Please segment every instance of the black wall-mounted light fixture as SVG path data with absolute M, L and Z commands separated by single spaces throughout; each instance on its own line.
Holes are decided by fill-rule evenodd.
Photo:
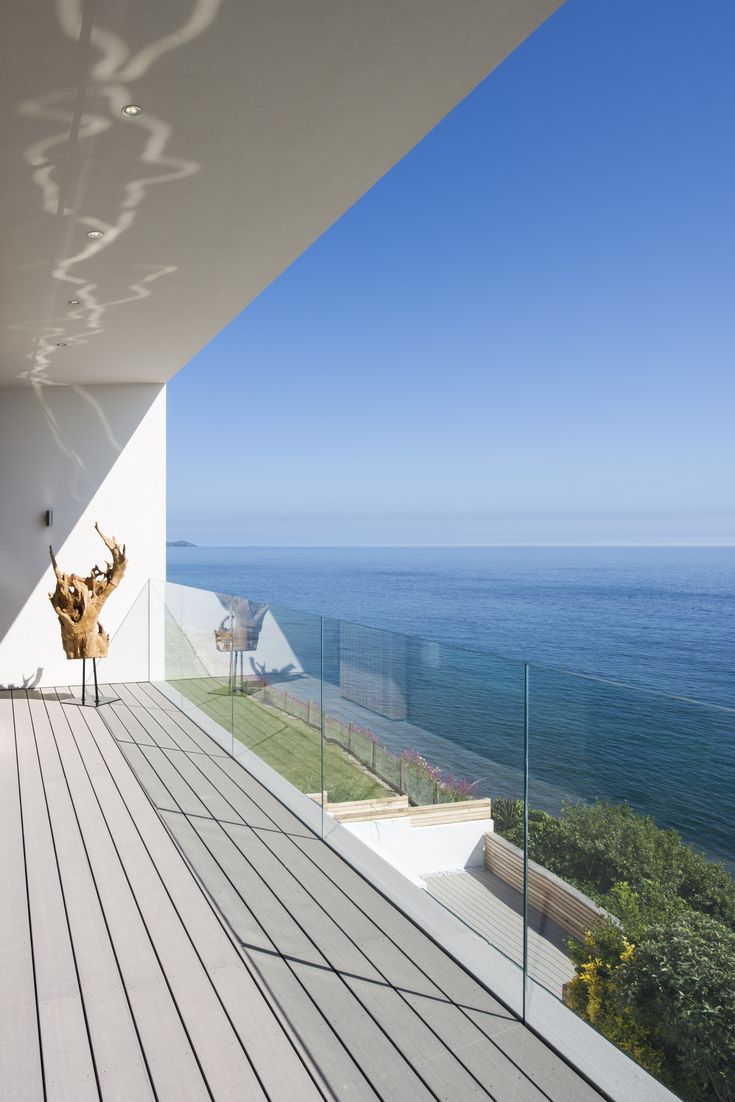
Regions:
M 52 527 L 53 525 L 54 514 L 52 509 L 48 508 L 43 514 L 44 522 L 46 527 Z

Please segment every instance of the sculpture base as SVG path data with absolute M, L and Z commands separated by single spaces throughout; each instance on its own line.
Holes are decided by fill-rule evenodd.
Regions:
M 82 707 L 93 708 L 120 701 L 120 698 L 116 697 L 98 696 L 95 701 L 94 695 L 90 695 L 85 699 L 74 697 L 61 700 L 62 704 Z
M 113 697 L 105 697 L 100 695 L 97 674 L 97 658 L 92 658 L 94 689 L 94 697 L 92 700 L 86 676 L 86 658 L 82 658 L 82 691 L 81 698 L 73 697 L 61 702 L 83 707 L 98 707 L 101 705 L 118 701 L 121 698 Z

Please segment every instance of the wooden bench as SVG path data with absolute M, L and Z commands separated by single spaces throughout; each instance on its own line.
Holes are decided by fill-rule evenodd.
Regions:
M 409 817 L 411 827 L 432 826 L 460 822 L 487 819 L 491 817 L 491 802 L 489 798 L 418 806 L 410 806 L 407 794 L 399 796 L 338 803 L 330 803 L 325 799 L 324 808 L 335 818 L 341 822 L 359 822 L 390 818 Z M 312 798 L 320 802 L 319 794 L 313 794 Z
M 528 861 L 528 898 L 529 904 L 554 921 L 567 932 L 580 941 L 584 939 L 585 934 L 600 918 L 609 917 L 608 913 L 577 889 L 553 873 L 534 862 Z M 485 865 L 488 870 L 519 892 L 523 891 L 523 851 L 496 833 L 492 832 L 485 836 Z
M 442 803 L 409 808 L 412 827 L 430 826 L 487 819 L 491 818 L 491 801 L 489 798 Z

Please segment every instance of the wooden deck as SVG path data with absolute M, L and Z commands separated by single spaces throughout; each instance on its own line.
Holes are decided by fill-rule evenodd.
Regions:
M 0 1097 L 10 1100 L 158 1102 L 342 1099 L 494 1099 L 498 1102 L 586 1102 L 600 1096 L 188 718 L 150 685 L 115 686 L 123 702 L 94 711 L 61 704 L 66 689 L 0 693 Z

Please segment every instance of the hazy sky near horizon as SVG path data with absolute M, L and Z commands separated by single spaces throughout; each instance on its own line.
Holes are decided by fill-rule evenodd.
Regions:
M 569 0 L 561 9 L 185 368 L 169 385 L 169 538 L 208 544 L 735 543 L 735 202 L 735 4 L 730 0 Z

